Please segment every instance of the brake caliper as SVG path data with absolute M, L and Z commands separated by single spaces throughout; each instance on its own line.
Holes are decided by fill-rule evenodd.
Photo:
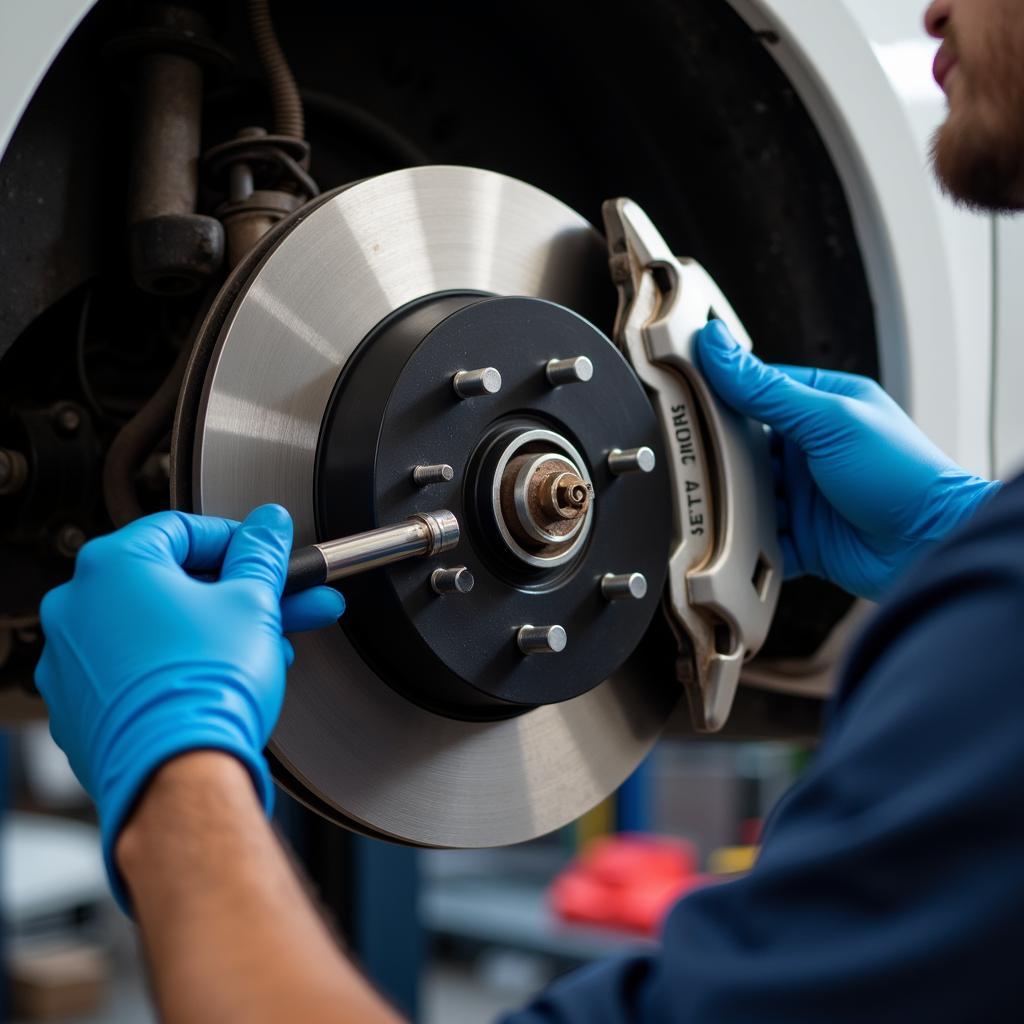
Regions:
M 711 276 L 695 261 L 675 257 L 643 209 L 627 198 L 607 201 L 603 210 L 612 276 L 620 294 L 614 339 L 649 392 L 664 435 L 674 493 L 674 535 L 664 607 L 679 644 L 678 676 L 686 691 L 695 727 L 708 732 L 721 729 L 730 714 L 743 664 L 763 645 L 777 604 L 783 573 L 781 552 L 778 544 L 770 457 L 765 429 L 730 409 L 715 396 L 696 366 L 696 335 L 710 319 L 722 319 L 745 349 L 753 347 L 744 327 Z

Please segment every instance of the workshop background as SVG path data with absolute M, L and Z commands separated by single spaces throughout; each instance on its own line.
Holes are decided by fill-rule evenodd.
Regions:
M 609 954 L 654 943 L 659 919 L 678 894 L 747 869 L 753 861 L 761 821 L 804 764 L 805 747 L 791 744 L 664 740 L 618 793 L 569 827 L 543 839 L 504 849 L 469 851 L 414 850 L 352 835 L 311 816 L 282 794 L 277 814 L 278 828 L 312 868 L 311 887 L 319 893 L 321 907 L 365 970 L 400 1006 L 426 1024 L 465 1024 L 490 1020 L 502 1009 L 515 1007 L 559 974 Z M 7 964 L 20 1021 L 60 1019 L 93 1024 L 142 1024 L 156 1019 L 148 1004 L 143 964 L 131 928 L 111 900 L 88 803 L 41 721 L 10 731 L 7 753 L 11 802 L 0 831 Z
M 927 149 L 944 104 L 929 71 L 934 49 L 920 26 L 925 0 L 645 0 L 632 6 L 525 1 L 486 12 L 477 4 L 374 14 L 319 0 L 273 4 L 276 32 L 302 90 L 312 155 L 308 170 L 288 152 L 266 161 L 294 178 L 265 209 L 217 208 L 244 249 L 253 215 L 274 223 L 300 194 L 422 163 L 477 165 L 531 182 L 599 224 L 601 200 L 626 193 L 642 203 L 679 251 L 700 258 L 732 300 L 764 356 L 876 375 L 938 443 L 966 467 L 989 474 L 1018 463 L 1024 439 L 1010 342 L 1024 324 L 1024 292 L 1009 285 L 1024 262 L 1022 227 L 956 210 L 940 196 L 929 176 Z M 172 370 L 190 319 L 187 303 L 134 285 L 147 271 L 144 248 L 129 269 L 124 228 L 134 86 L 128 53 L 143 4 L 122 0 L 0 0 L 0 599 L 0 912 L 3 924 L 3 1019 L 133 1024 L 154 1020 L 136 936 L 109 898 L 91 807 L 50 736 L 30 675 L 42 641 L 34 608 L 42 591 L 68 574 L 81 543 L 119 520 L 115 508 L 166 506 L 170 475 L 169 428 L 162 422 L 144 449 L 104 503 L 99 468 L 113 438 Z M 764 819 L 812 756 L 834 667 L 865 609 L 834 589 L 812 582 L 786 586 L 768 645 L 748 669 L 725 737 L 697 736 L 681 704 L 655 748 L 617 791 L 569 826 L 519 846 L 477 850 L 418 849 L 353 834 L 280 793 L 275 822 L 323 913 L 360 966 L 397 1005 L 423 1024 L 487 1021 L 568 970 L 608 954 L 652 944 L 665 911 L 680 895 L 750 869 Z M 238 129 L 270 120 L 241 0 L 204 3 L 220 32 L 202 112 L 204 152 L 250 159 L 255 142 Z M 28 432 L 54 467 L 44 512 L 21 501 L 17 459 L 4 463 L 7 438 Z M 225 162 L 219 186 L 245 179 Z

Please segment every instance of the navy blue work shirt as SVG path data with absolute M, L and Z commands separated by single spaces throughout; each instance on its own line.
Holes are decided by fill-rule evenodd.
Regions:
M 749 876 L 691 894 L 667 918 L 659 950 L 584 968 L 555 984 L 505 1024 L 691 1024 L 829 1024 L 867 1022 L 998 1024 L 1024 1019 L 1024 477 L 1004 487 L 972 520 L 931 551 L 899 583 L 853 647 L 830 707 L 822 744 L 810 771 L 783 797 L 766 826 L 760 858 Z

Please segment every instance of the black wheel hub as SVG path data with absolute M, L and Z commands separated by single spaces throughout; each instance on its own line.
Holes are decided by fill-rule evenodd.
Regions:
M 336 385 L 321 429 L 315 482 L 318 533 L 321 538 L 347 535 L 437 508 L 451 509 L 463 524 L 464 538 L 458 550 L 434 560 L 407 562 L 344 583 L 350 606 L 341 627 L 379 675 L 411 700 L 454 718 L 495 718 L 574 698 L 594 688 L 616 671 L 638 645 L 657 609 L 667 570 L 671 529 L 670 493 L 658 428 L 643 389 L 614 345 L 596 327 L 564 307 L 538 299 L 446 292 L 399 309 L 364 340 Z M 530 471 L 548 488 L 548 520 L 534 524 L 522 506 L 517 520 L 509 481 Z M 564 627 L 569 642 L 560 654 L 525 656 L 516 639 L 523 625 Z M 452 384 L 456 372 L 494 366 L 503 377 L 500 392 L 461 399 Z M 610 450 L 652 448 L 659 464 L 653 472 L 615 477 L 606 466 Z M 592 380 L 552 386 L 544 370 L 549 360 L 585 355 L 594 366 Z M 648 583 L 645 597 L 611 601 L 601 593 L 604 575 L 642 572 Z M 436 594 L 430 583 L 435 568 L 468 567 L 476 583 L 471 593 Z M 453 479 L 419 487 L 412 478 L 416 465 L 450 464 Z

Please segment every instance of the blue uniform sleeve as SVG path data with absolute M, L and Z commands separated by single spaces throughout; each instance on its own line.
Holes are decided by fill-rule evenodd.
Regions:
M 1024 982 L 1019 964 L 1024 932 L 1024 484 L 1019 480 L 1003 489 L 970 523 L 919 562 L 871 622 L 851 653 L 831 708 L 824 741 L 809 773 L 783 798 L 765 829 L 761 858 L 748 877 L 691 894 L 670 913 L 657 953 L 596 965 L 558 983 L 505 1024 L 620 1024 L 625 1021 L 736 1024 L 930 1021 L 998 1024 L 1024 1020 Z

